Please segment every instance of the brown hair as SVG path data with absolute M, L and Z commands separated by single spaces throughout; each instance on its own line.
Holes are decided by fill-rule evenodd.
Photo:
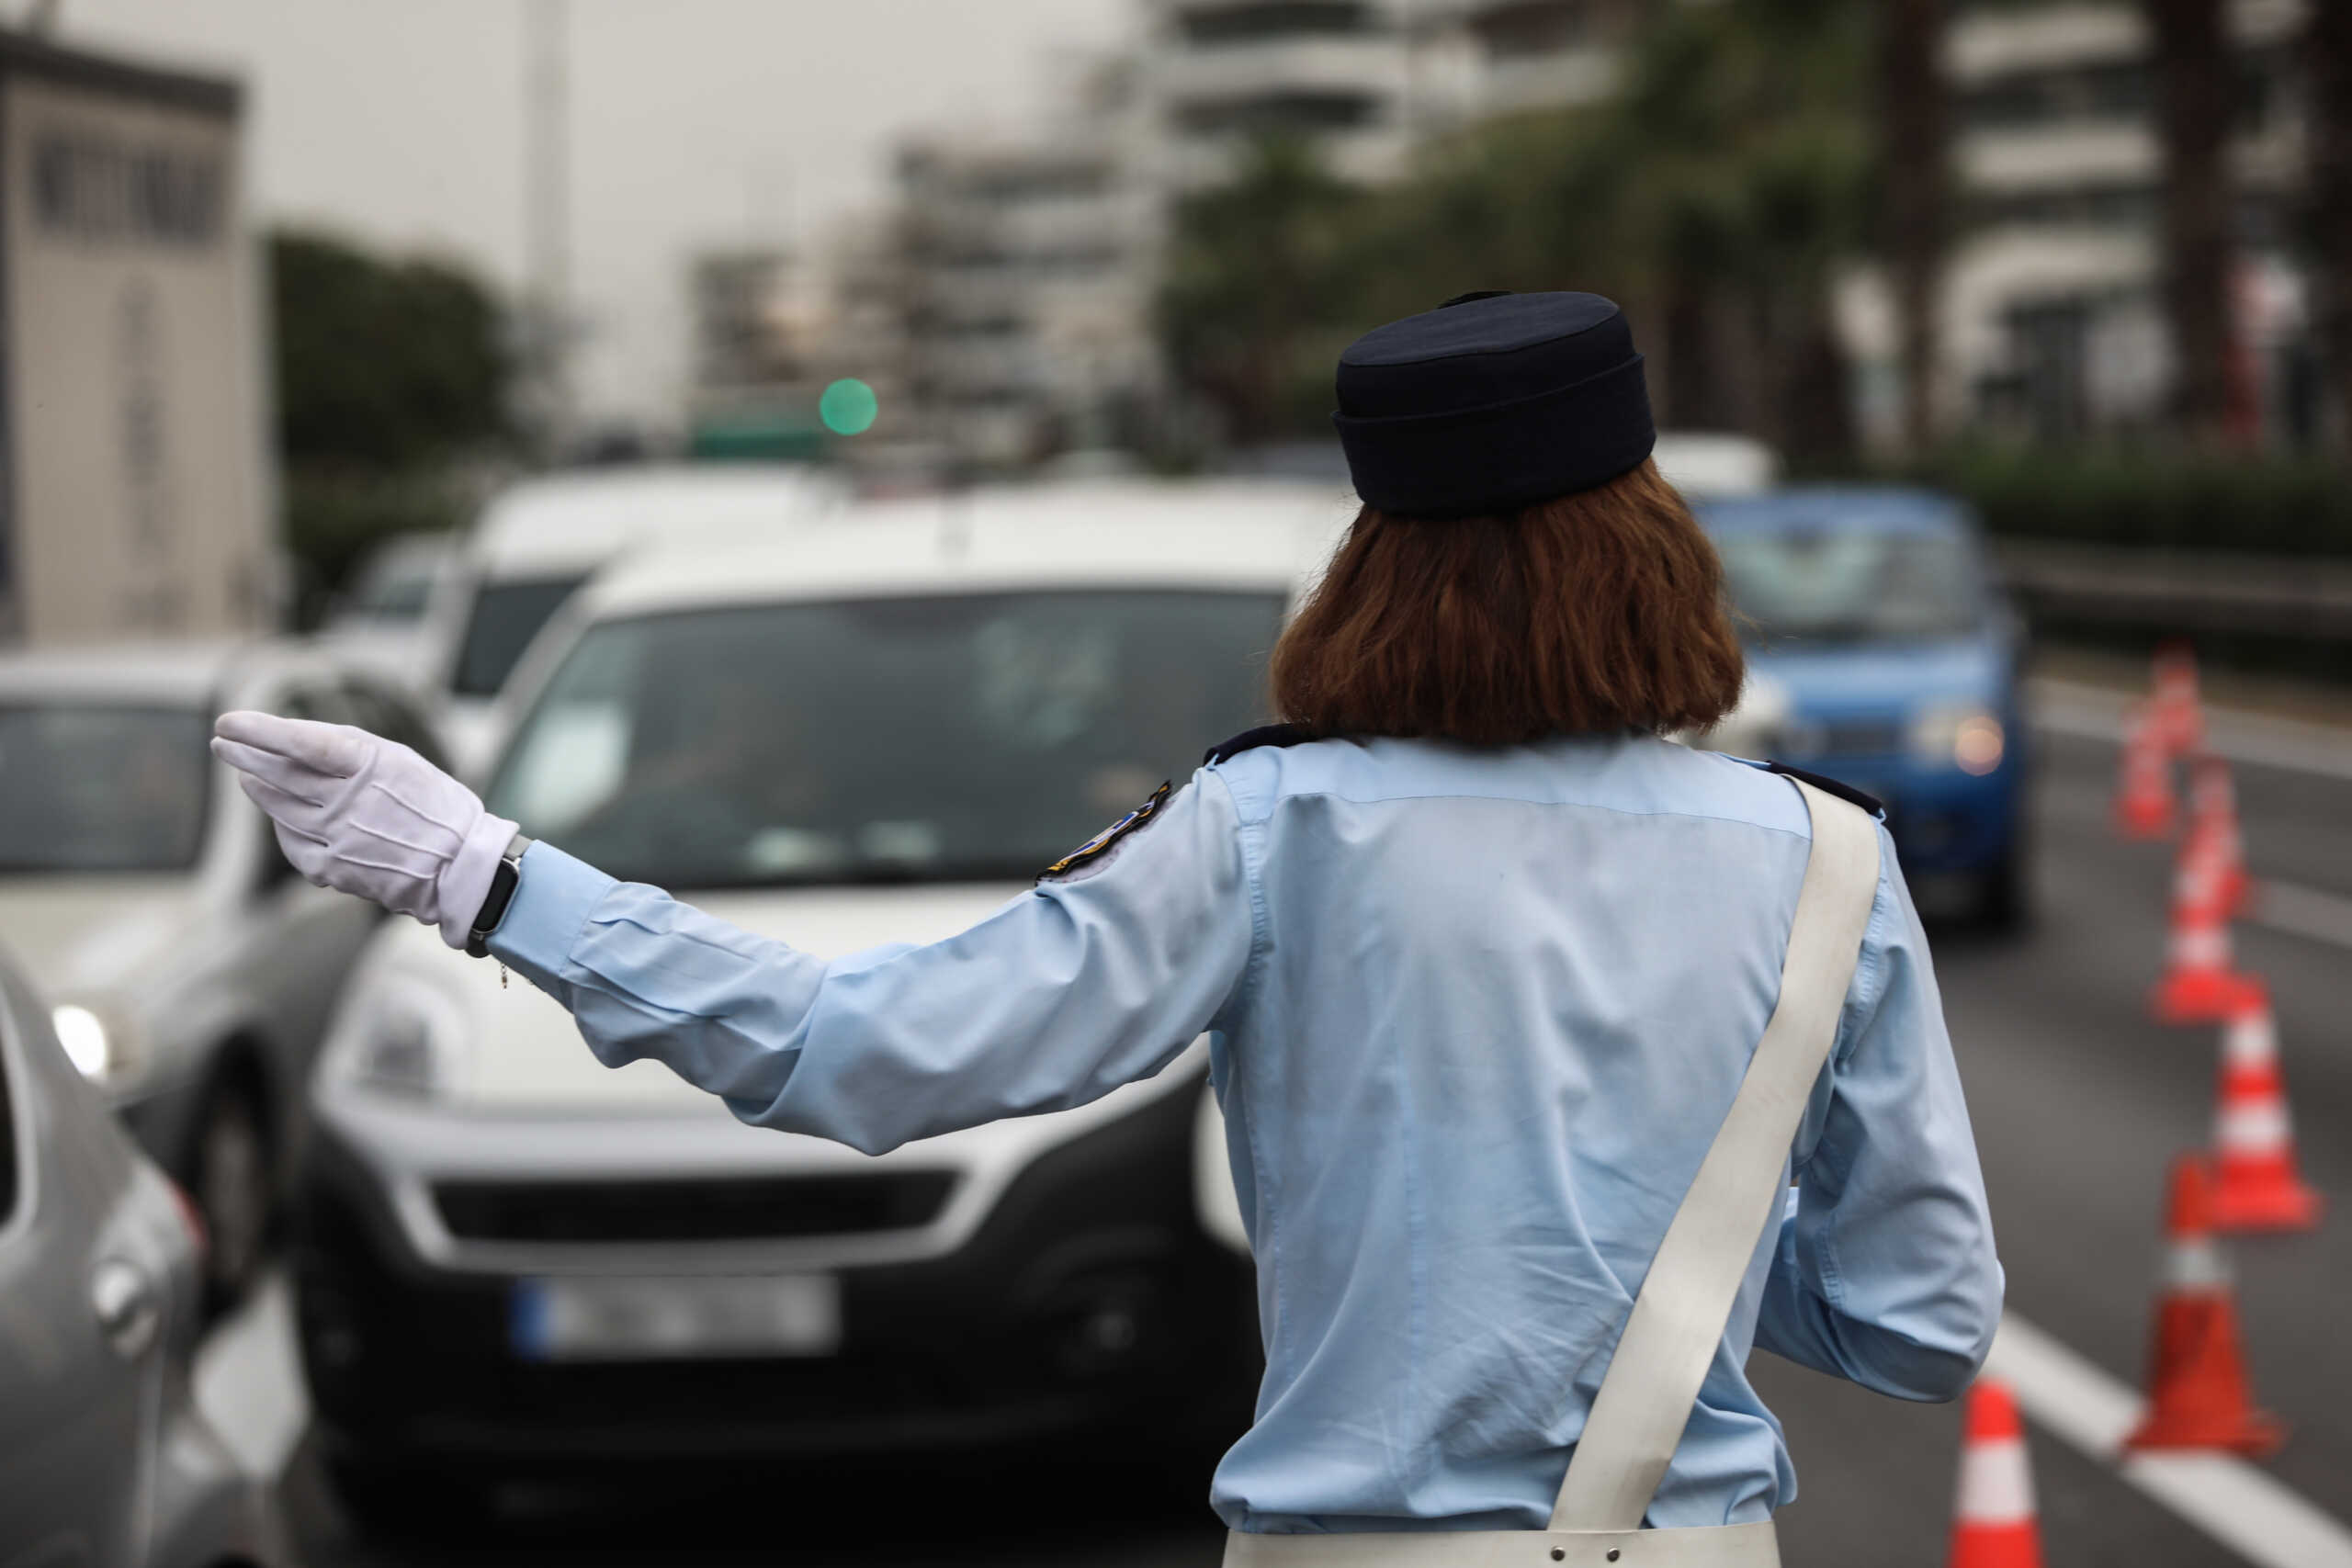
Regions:
M 1274 705 L 1280 716 L 1320 734 L 1445 738 L 1471 744 L 1513 744 L 1552 736 L 1631 730 L 1663 732 L 1712 726 L 1738 700 L 1744 657 L 1725 607 L 1719 558 L 1680 498 L 1647 461 L 1606 484 L 1501 515 L 1436 521 L 1396 516 L 1367 506 L 1357 516 L 1324 577 L 1274 648 L 1270 673 Z

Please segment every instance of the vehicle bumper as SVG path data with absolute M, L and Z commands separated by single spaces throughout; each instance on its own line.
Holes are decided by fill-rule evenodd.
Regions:
M 385 1461 L 494 1463 L 501 1471 L 574 1467 L 600 1461 L 715 1460 L 959 1445 L 1230 1411 L 1237 1431 L 1256 1382 L 1258 1352 L 1250 1265 L 1205 1235 L 1194 1213 L 1191 1170 L 1196 1081 L 1047 1148 L 1010 1177 L 976 1226 L 941 1255 L 873 1263 L 794 1258 L 792 1273 L 820 1267 L 840 1280 L 842 1343 L 827 1357 L 584 1362 L 529 1361 L 508 1342 L 513 1291 L 528 1275 L 427 1258 L 371 1163 L 330 1117 L 318 1122 L 299 1185 L 296 1270 L 300 1341 L 325 1451 Z M 612 1271 L 633 1269 L 628 1248 L 615 1247 Z
M 268 1568 L 291 1562 L 283 1521 L 269 1484 L 248 1474 L 194 1409 L 183 1405 L 169 1418 L 163 1439 L 156 1444 L 156 1476 L 153 1533 L 145 1562 L 148 1568 L 214 1568 L 228 1562 Z

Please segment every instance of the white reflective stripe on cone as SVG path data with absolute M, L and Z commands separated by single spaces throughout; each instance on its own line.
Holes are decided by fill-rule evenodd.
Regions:
M 2243 1010 L 2230 1022 L 2224 1033 L 2223 1048 L 2225 1060 L 2231 1065 L 2245 1066 L 2266 1064 L 2274 1059 L 2277 1054 L 2275 1025 L 2269 1010 L 2266 1007 Z
M 2231 1280 L 2228 1266 L 2221 1252 L 2210 1239 L 2200 1238 L 2176 1243 L 2170 1249 L 2165 1272 L 2165 1284 L 2176 1291 L 2203 1291 L 2227 1288 Z
M 2285 1105 L 2272 1097 L 2224 1106 L 2217 1118 L 2216 1143 L 2222 1149 L 2274 1151 L 2291 1141 L 2291 1122 Z
M 2200 924 L 2181 929 L 2173 943 L 2173 953 L 2176 964 L 2180 967 L 2202 969 L 2227 967 L 2230 956 L 2226 932 L 2219 926 Z
M 2009 1525 L 2031 1522 L 2036 1515 L 2030 1461 L 2022 1437 L 1971 1442 L 1967 1447 L 1961 1470 L 1955 1512 L 1960 1522 L 1983 1525 Z

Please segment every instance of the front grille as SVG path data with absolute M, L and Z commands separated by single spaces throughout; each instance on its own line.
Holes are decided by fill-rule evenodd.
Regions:
M 532 1243 L 708 1242 L 804 1237 L 913 1228 L 931 1223 L 944 1208 L 956 1178 L 948 1171 L 897 1172 L 775 1178 L 517 1183 L 474 1181 L 437 1183 L 433 1195 L 444 1225 L 453 1236 L 469 1241 Z
M 1821 730 L 1820 753 L 1826 756 L 1880 756 L 1902 751 L 1905 743 L 1905 728 L 1900 723 L 1888 720 L 1848 720 L 1827 722 Z
M 1847 718 L 1819 721 L 1792 720 L 1781 729 L 1766 737 L 1765 755 L 1799 763 L 1819 759 L 1886 757 L 1903 752 L 1907 743 L 1905 727 L 1899 720 L 1882 718 Z

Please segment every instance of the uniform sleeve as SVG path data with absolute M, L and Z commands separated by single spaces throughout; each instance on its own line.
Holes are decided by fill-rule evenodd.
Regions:
M 870 1153 L 992 1120 L 1070 1108 L 1159 1071 L 1205 1028 L 1241 978 L 1250 959 L 1253 928 L 1232 799 L 1221 780 L 1204 773 L 1095 863 L 1022 894 L 966 932 L 930 945 L 881 948 L 827 961 L 746 932 L 647 886 L 619 883 L 543 843 L 529 849 L 514 904 L 489 944 L 492 952 L 571 1010 L 591 1050 L 608 1066 L 650 1057 L 722 1099 L 742 1121 L 831 1138 Z
M 1964 1389 L 1990 1348 L 2004 1293 L 1978 1158 L 1924 935 L 1884 829 L 1881 830 L 1882 877 L 1832 1061 L 1826 1101 L 1806 1118 L 1815 1135 L 1803 1158 L 1763 1301 L 1756 1343 L 1784 1357 L 1887 1394 L 1916 1400 L 1950 1400 Z

